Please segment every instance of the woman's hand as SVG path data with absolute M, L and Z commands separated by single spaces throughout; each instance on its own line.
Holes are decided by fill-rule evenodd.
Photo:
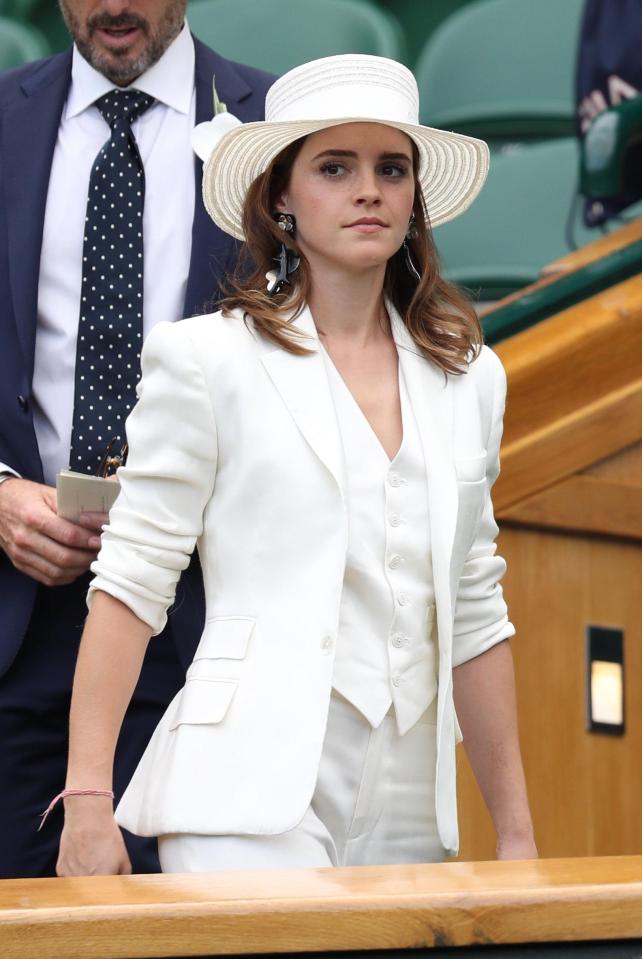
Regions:
M 503 838 L 499 837 L 496 846 L 496 858 L 500 860 L 537 859 L 539 854 L 532 834 L 531 836 L 508 838 Z
M 82 796 L 65 798 L 65 824 L 62 834 L 56 871 L 58 876 L 75 876 L 131 874 L 132 869 L 121 832 L 114 818 L 110 800 L 103 797 Z

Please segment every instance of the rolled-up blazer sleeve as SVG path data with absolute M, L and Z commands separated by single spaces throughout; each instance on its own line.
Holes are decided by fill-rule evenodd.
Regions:
M 214 413 L 202 366 L 189 335 L 188 322 L 158 324 L 147 337 L 141 356 L 142 376 L 138 389 L 139 400 L 126 423 L 129 452 L 127 465 L 118 472 L 121 489 L 103 532 L 101 550 L 91 568 L 94 574 L 88 598 L 89 606 L 96 590 L 104 590 L 124 603 L 157 634 L 164 628 L 180 574 L 187 567 L 197 539 L 202 531 L 204 509 L 213 492 L 217 460 L 217 440 Z
M 506 570 L 506 563 L 496 552 L 496 538 L 499 530 L 494 518 L 491 496 L 491 489 L 499 473 L 499 451 L 503 427 L 503 417 L 506 395 L 506 376 L 499 359 L 492 353 L 494 372 L 494 390 L 492 422 L 487 447 L 486 495 L 478 531 L 463 568 L 456 599 L 453 636 L 453 667 L 481 654 L 492 646 L 514 634 L 515 630 L 509 619 L 500 581 Z

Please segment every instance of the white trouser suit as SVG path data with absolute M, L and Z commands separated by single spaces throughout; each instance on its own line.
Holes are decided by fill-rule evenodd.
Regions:
M 498 472 L 506 377 L 497 358 L 486 347 L 461 376 L 446 375 L 420 353 L 391 303 L 388 307 L 401 370 L 405 443 L 389 465 L 355 409 L 324 355 L 308 308 L 291 320 L 310 351 L 301 357 L 265 339 L 240 312 L 210 315 L 155 327 L 143 346 L 140 400 L 128 420 L 129 461 L 119 472 L 121 489 L 103 534 L 88 601 L 102 589 L 128 606 L 156 635 L 161 632 L 193 549 L 198 547 L 206 598 L 206 624 L 183 687 L 166 710 L 117 808 L 116 822 L 137 835 L 223 837 L 245 836 L 256 852 L 261 836 L 276 850 L 317 817 L 322 840 L 312 835 L 313 861 L 338 862 L 393 856 L 399 861 L 433 857 L 427 849 L 407 849 L 395 830 L 409 816 L 411 787 L 403 778 L 429 750 L 432 731 L 408 759 L 421 718 L 436 718 L 435 797 L 437 831 L 444 850 L 456 851 L 458 845 L 455 769 L 456 720 L 452 692 L 452 669 L 513 634 L 499 582 L 506 566 L 498 554 L 490 490 Z M 344 803 L 332 765 L 355 770 L 357 798 Z M 394 792 L 381 813 L 370 784 L 386 780 Z M 428 621 L 433 589 L 438 650 L 431 647 Z M 430 832 L 423 821 L 411 827 L 413 840 Z M 367 822 L 373 808 L 381 829 L 375 838 Z M 383 756 L 376 775 L 367 772 L 377 754 Z M 436 704 L 431 704 L 436 667 L 438 679 Z M 394 732 L 394 747 L 381 748 Z M 230 858 L 216 853 L 222 869 Z
M 391 462 L 330 358 L 323 352 L 344 453 L 349 523 L 349 539 L 333 677 L 333 690 L 317 785 L 310 807 L 299 826 L 279 836 L 200 836 L 180 834 L 158 838 L 163 871 L 209 871 L 232 868 L 279 868 L 436 861 L 445 855 L 436 830 L 434 786 L 436 759 L 436 652 L 433 638 L 434 604 L 430 550 L 426 467 L 414 417 L 401 371 L 399 381 L 403 427 L 403 443 Z

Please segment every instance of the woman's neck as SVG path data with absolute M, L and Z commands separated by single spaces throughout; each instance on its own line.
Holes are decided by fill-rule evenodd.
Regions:
M 328 270 L 323 270 L 323 276 L 319 277 L 317 271 L 313 271 L 312 287 L 308 302 L 317 330 L 322 341 L 343 342 L 349 341 L 356 346 L 364 346 L 374 340 L 382 338 L 389 339 L 391 335 L 383 298 L 383 283 L 385 268 L 359 274 Z

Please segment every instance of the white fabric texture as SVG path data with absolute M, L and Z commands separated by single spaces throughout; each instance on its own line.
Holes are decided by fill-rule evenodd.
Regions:
M 99 588 L 122 600 L 157 633 L 163 628 L 179 574 L 197 540 L 206 591 L 206 625 L 185 685 L 162 718 L 117 810 L 118 821 L 142 836 L 176 833 L 275 835 L 300 823 L 314 793 L 328 713 L 348 539 L 345 469 L 333 402 L 312 316 L 306 308 L 294 322 L 308 338 L 310 354 L 296 357 L 260 336 L 239 314 L 213 315 L 156 326 L 143 346 L 141 398 L 126 424 L 131 450 L 127 466 L 119 471 L 121 489 L 103 536 L 88 602 Z M 496 475 L 506 381 L 499 360 L 486 348 L 464 376 L 448 377 L 418 354 L 400 318 L 389 305 L 394 334 L 428 472 L 429 517 L 439 657 L 438 670 L 436 800 L 440 841 L 449 851 L 457 848 L 455 769 L 456 722 L 452 694 L 452 665 L 513 634 L 498 581 L 505 567 L 495 550 L 490 484 Z
M 90 172 L 98 152 L 111 133 L 93 102 L 115 86 L 88 64 L 74 48 L 70 91 L 61 119 L 52 161 L 45 215 L 40 266 L 33 389 L 34 424 L 46 483 L 54 486 L 57 473 L 68 466 L 73 414 L 75 361 L 80 305 L 84 229 Z M 194 43 L 186 25 L 157 63 L 131 85 L 159 101 L 133 123 L 132 128 L 145 169 L 143 334 L 160 322 L 182 318 L 191 251 L 191 238 L 195 198 L 195 182 L 190 138 L 195 118 Z
M 277 836 L 211 836 L 180 834 L 159 837 L 159 855 L 163 872 L 207 872 L 232 869 L 277 869 L 435 862 L 443 860 L 445 852 L 438 838 L 435 810 L 434 779 L 436 759 L 436 704 L 432 705 L 402 738 L 398 732 L 392 710 L 374 730 L 361 713 L 339 694 L 332 693 L 327 728 L 314 796 L 299 825 Z
M 391 462 L 373 430 L 328 354 L 323 350 L 328 379 L 337 416 L 346 468 L 346 501 L 349 529 L 347 554 L 332 686 L 354 705 L 376 728 L 394 701 L 398 729 L 402 735 L 418 720 L 436 694 L 436 652 L 433 640 L 434 598 L 430 552 L 428 495 L 426 468 L 416 423 L 401 370 L 398 375 L 404 439 Z

